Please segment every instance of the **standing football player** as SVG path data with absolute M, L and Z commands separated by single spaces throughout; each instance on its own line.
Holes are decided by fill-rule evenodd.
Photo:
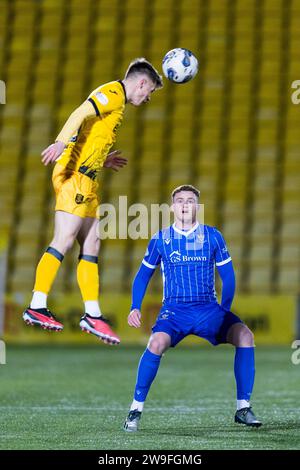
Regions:
M 100 86 L 91 93 L 86 101 L 71 114 L 54 143 L 42 152 L 42 162 L 46 165 L 56 162 L 53 172 L 52 180 L 56 196 L 54 236 L 37 267 L 32 299 L 30 305 L 23 313 L 23 318 L 27 324 L 37 324 L 43 328 L 56 331 L 63 329 L 63 325 L 55 317 L 47 307 L 47 297 L 65 255 L 77 239 L 80 246 L 80 252 L 77 270 L 77 279 L 84 303 L 84 313 L 79 324 L 82 329 L 94 334 L 108 344 L 118 344 L 121 340 L 112 330 L 102 315 L 98 301 L 99 280 L 98 273 L 98 256 L 100 241 L 97 233 L 99 204 L 97 176 L 102 167 L 121 168 L 126 162 L 118 152 L 109 152 L 116 139 L 116 132 L 122 121 L 126 103 L 138 106 L 149 101 L 152 92 L 162 87 L 162 78 L 151 64 L 142 57 L 130 63 L 123 80 L 113 81 Z
M 256 418 L 250 405 L 250 399 L 254 383 L 255 370 L 253 334 L 245 324 L 230 310 L 235 290 L 235 276 L 232 262 L 223 237 L 216 228 L 198 223 L 196 218 L 200 192 L 188 184 L 175 189 L 172 194 L 172 206 L 175 221 L 172 226 L 159 232 L 151 239 L 144 258 L 133 283 L 131 312 L 128 317 L 128 324 L 138 329 L 141 325 L 141 305 L 149 281 L 157 266 L 161 265 L 164 293 L 163 304 L 152 331 L 147 348 L 140 359 L 133 401 L 123 429 L 130 432 L 137 431 L 146 398 L 159 367 L 162 355 L 169 347 L 174 347 L 187 336 L 191 334 L 204 338 L 214 345 L 225 343 L 232 344 L 236 349 L 234 367 L 237 392 L 237 410 L 235 416 L 235 422 L 257 427 L 263 424 Z M 214 279 L 215 265 L 222 280 L 222 296 L 221 305 L 217 302 Z

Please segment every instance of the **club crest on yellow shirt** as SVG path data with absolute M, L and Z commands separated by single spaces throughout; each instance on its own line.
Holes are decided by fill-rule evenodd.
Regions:
M 81 204 L 83 202 L 84 198 L 85 197 L 81 194 L 77 193 L 75 198 L 75 202 L 78 204 Z

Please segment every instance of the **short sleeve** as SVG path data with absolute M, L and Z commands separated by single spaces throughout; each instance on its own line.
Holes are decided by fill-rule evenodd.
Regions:
M 221 233 L 221 232 L 214 228 L 213 230 L 213 234 L 215 250 L 214 250 L 216 266 L 221 266 L 231 261 L 231 258 L 227 248 L 226 243 Z
M 149 268 L 154 269 L 160 264 L 161 259 L 161 255 L 158 249 L 158 244 L 159 238 L 155 235 L 150 241 L 143 259 L 142 263 Z
M 108 84 L 101 86 L 96 89 L 89 95 L 88 99 L 92 104 L 94 106 L 97 116 L 110 113 L 122 109 L 124 105 L 124 93 L 117 82 Z

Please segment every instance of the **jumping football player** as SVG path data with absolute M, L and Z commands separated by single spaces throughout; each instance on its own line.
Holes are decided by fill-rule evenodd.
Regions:
M 128 317 L 128 325 L 139 329 L 141 322 L 141 305 L 149 281 L 157 266 L 161 265 L 164 293 L 163 304 L 154 326 L 146 349 L 139 362 L 134 398 L 124 425 L 124 430 L 131 432 L 137 431 L 146 398 L 159 367 L 162 355 L 170 346 L 175 347 L 182 339 L 191 334 L 204 338 L 214 345 L 225 343 L 231 344 L 236 347 L 234 367 L 237 391 L 237 410 L 235 416 L 235 422 L 258 427 L 262 424 L 255 416 L 250 405 L 250 399 L 254 383 L 255 370 L 254 355 L 254 337 L 248 327 L 230 310 L 235 290 L 235 276 L 232 262 L 223 237 L 216 228 L 198 223 L 196 217 L 200 192 L 188 184 L 175 189 L 172 194 L 172 206 L 175 221 L 172 226 L 157 233 L 150 241 L 145 256 L 133 282 L 131 311 Z M 216 300 L 214 277 L 215 265 L 222 280 L 222 295 L 221 306 Z
M 80 328 L 94 334 L 108 344 L 118 344 L 121 340 L 112 330 L 102 315 L 98 301 L 99 280 L 98 275 L 98 256 L 100 241 L 97 234 L 99 202 L 97 176 L 102 167 L 121 168 L 127 161 L 117 152 L 108 153 L 116 139 L 116 132 L 122 121 L 126 102 L 138 106 L 149 101 L 152 92 L 162 87 L 162 78 L 151 64 L 142 57 L 130 63 L 123 80 L 113 81 L 100 86 L 91 93 L 86 101 L 71 114 L 54 143 L 42 152 L 42 161 L 45 165 L 56 162 L 53 172 L 52 180 L 56 196 L 54 237 L 37 265 L 33 295 L 30 305 L 23 313 L 23 318 L 27 324 L 36 324 L 45 329 L 57 331 L 63 329 L 63 325 L 55 317 L 47 307 L 47 297 L 65 255 L 77 239 L 80 246 L 80 252 L 77 270 L 77 279 L 84 303 L 84 313 L 80 321 Z

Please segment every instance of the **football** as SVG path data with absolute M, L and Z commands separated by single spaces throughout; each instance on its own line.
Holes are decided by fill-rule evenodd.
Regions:
M 164 75 L 171 81 L 179 84 L 187 82 L 194 78 L 198 71 L 198 61 L 194 54 L 190 50 L 183 48 L 175 48 L 166 53 L 163 59 L 162 63 L 162 67 Z

